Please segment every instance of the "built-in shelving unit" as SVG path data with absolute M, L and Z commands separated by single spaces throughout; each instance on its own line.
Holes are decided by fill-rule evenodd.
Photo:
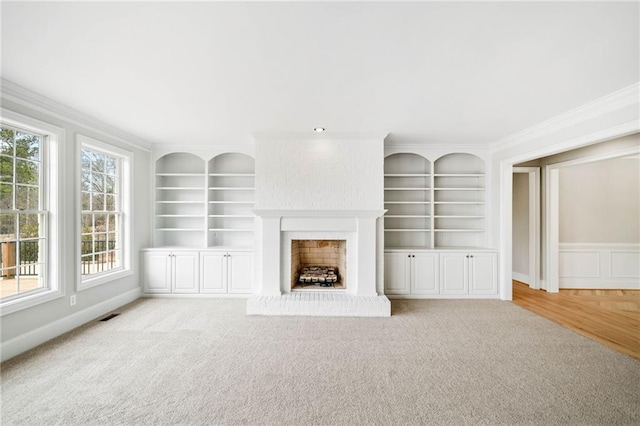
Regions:
M 432 163 L 426 158 L 414 153 L 396 153 L 385 157 L 385 207 L 388 211 L 385 217 L 385 248 L 449 248 L 482 246 L 485 229 L 485 172 L 484 161 L 475 155 L 464 153 L 455 153 L 442 156 Z
M 227 153 L 216 156 L 209 161 L 207 183 L 208 183 L 207 236 L 208 246 L 252 246 L 254 241 L 254 217 L 252 210 L 254 206 L 255 170 L 255 164 L 254 159 L 247 155 L 239 153 Z
M 205 164 L 204 160 L 192 154 L 186 153 L 170 153 L 156 160 L 155 189 L 155 231 L 156 245 L 163 246 L 201 246 L 204 242 L 203 236 L 205 227 L 203 216 L 205 209 Z
M 254 159 L 247 155 L 238 153 L 226 153 L 218 155 L 207 162 L 198 156 L 190 153 L 169 153 L 156 160 L 155 201 L 155 247 L 185 247 L 190 248 L 223 247 L 245 247 L 253 245 L 254 217 L 252 212 L 254 200 Z
M 484 161 L 475 155 L 466 153 L 453 153 L 438 158 L 434 164 L 434 242 L 435 247 L 475 247 L 480 246 L 485 229 L 485 170 Z
M 431 247 L 432 211 L 432 199 L 431 192 L 432 179 L 430 163 L 427 159 L 417 154 L 405 153 L 389 155 L 384 161 L 384 201 L 387 212 L 384 217 L 385 243 L 386 247 Z

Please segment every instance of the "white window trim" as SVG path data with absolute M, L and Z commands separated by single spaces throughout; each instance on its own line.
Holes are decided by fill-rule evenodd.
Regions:
M 44 185 L 43 204 L 48 213 L 48 226 L 45 235 L 47 246 L 45 257 L 45 276 L 48 288 L 41 291 L 25 294 L 24 296 L 5 301 L 0 301 L 0 316 L 26 309 L 65 296 L 65 290 L 62 283 L 66 282 L 65 275 L 65 270 L 63 266 L 65 249 L 62 236 L 65 235 L 62 209 L 64 197 L 64 173 L 65 167 L 63 154 L 65 141 L 65 133 L 64 129 L 36 119 L 2 108 L 0 118 L 2 124 L 15 127 L 46 136 L 42 162 L 42 175 L 45 180 Z
M 111 282 L 134 274 L 131 262 L 131 220 L 133 216 L 131 206 L 131 194 L 133 182 L 132 175 L 133 153 L 129 151 L 81 134 L 76 134 L 76 181 L 75 190 L 77 195 L 76 200 L 76 249 L 75 264 L 77 273 L 76 290 L 81 291 Z M 82 212 L 81 195 L 81 152 L 83 147 L 112 156 L 118 156 L 121 160 L 121 183 L 120 187 L 121 193 L 122 231 L 123 235 L 122 242 L 122 267 L 115 270 L 91 276 L 83 277 L 81 269 L 81 216 Z

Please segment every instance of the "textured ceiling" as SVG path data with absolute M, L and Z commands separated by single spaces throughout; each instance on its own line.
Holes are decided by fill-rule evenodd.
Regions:
M 308 132 L 320 125 L 333 132 L 390 132 L 390 139 L 408 142 L 486 144 L 639 81 L 639 7 L 637 2 L 613 3 L 573 2 L 564 3 L 354 2 L 279 3 L 165 2 L 64 3 L 2 2 L 2 77 L 153 143 L 231 143 L 251 140 L 251 132 Z

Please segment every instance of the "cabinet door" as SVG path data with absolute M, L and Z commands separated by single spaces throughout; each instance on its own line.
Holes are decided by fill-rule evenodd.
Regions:
M 440 286 L 441 294 L 459 295 L 468 294 L 468 260 L 465 253 L 440 253 Z
M 497 294 L 497 253 L 471 253 L 469 260 L 469 294 Z
M 227 293 L 226 267 L 227 259 L 225 252 L 202 252 L 200 255 L 200 264 L 201 268 L 200 281 L 200 293 Z
M 198 277 L 199 273 L 198 262 L 199 259 L 198 252 L 194 251 L 186 251 L 182 252 L 173 252 L 173 293 L 198 293 Z
M 385 253 L 384 272 L 384 286 L 386 294 L 410 294 L 410 277 L 411 273 L 410 268 L 411 262 L 410 253 L 406 252 L 394 253 Z
M 253 278 L 253 260 L 254 256 L 252 253 L 244 252 L 230 252 L 227 261 L 227 270 L 228 292 L 238 294 L 247 294 L 252 292 Z
M 411 290 L 411 294 L 439 294 L 438 255 L 431 253 L 414 253 L 411 258 L 412 262 L 411 271 L 412 271 Z
M 171 259 L 169 251 L 154 251 L 152 252 L 143 252 L 143 285 L 145 293 L 171 293 Z

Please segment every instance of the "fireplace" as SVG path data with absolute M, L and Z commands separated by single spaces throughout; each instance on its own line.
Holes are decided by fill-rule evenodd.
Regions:
M 328 290 L 345 290 L 347 281 L 346 240 L 304 240 L 292 239 L 291 244 L 291 291 Z
M 383 268 L 382 241 L 379 237 L 383 231 L 380 217 L 384 214 L 384 210 L 331 210 L 254 210 L 258 218 L 259 257 L 257 262 L 260 268 L 260 287 L 257 293 L 248 300 L 247 313 L 257 315 L 308 315 L 331 316 L 390 316 L 390 302 L 384 295 L 382 276 L 376 272 Z M 295 265 L 301 261 L 301 241 L 305 241 L 304 245 L 324 245 L 343 255 L 344 261 L 323 256 L 319 246 L 313 251 L 319 255 L 309 262 L 336 268 L 342 281 L 342 288 L 315 286 L 296 288 L 297 274 L 300 267 Z M 311 252 L 313 247 L 303 247 Z

